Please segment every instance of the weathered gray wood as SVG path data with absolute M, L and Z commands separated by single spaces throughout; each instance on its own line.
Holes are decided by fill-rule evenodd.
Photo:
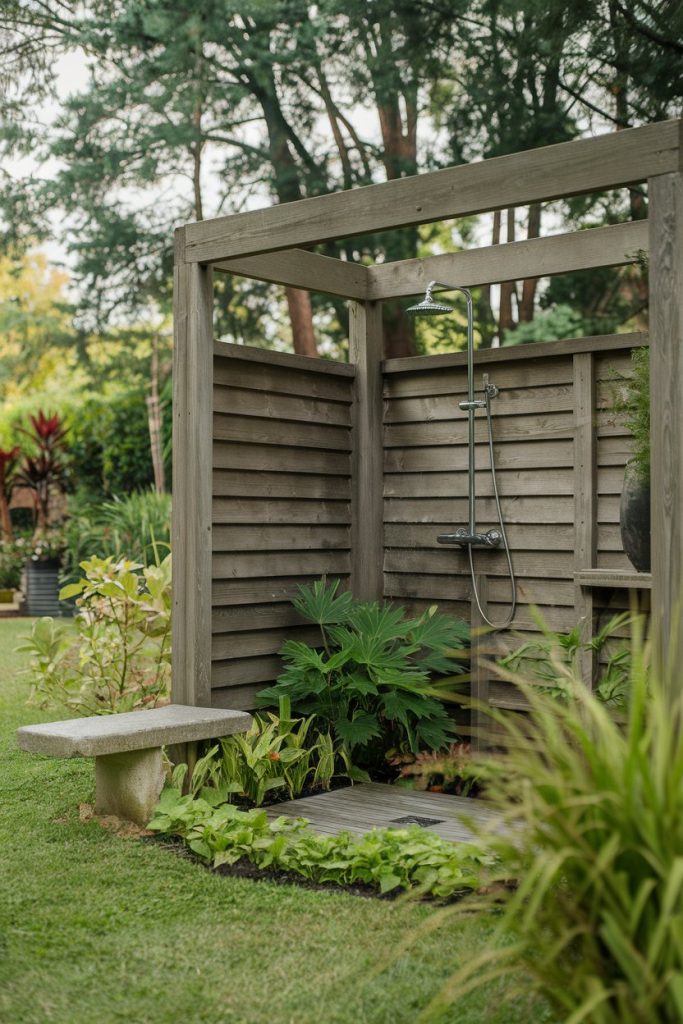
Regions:
M 467 496 L 463 494 L 451 499 L 437 498 L 385 499 L 384 516 L 385 522 L 441 522 L 450 519 L 454 526 L 467 523 Z M 574 503 L 567 497 L 547 497 L 542 494 L 505 500 L 504 514 L 508 523 L 546 524 L 573 523 Z M 496 509 L 493 499 L 483 498 L 477 502 L 479 519 L 487 522 L 496 521 Z M 447 559 L 451 550 L 442 548 L 442 558 Z M 603 522 L 612 522 L 607 508 Z
M 290 551 L 299 550 L 329 550 L 350 549 L 350 529 L 346 526 L 322 526 L 300 525 L 265 526 L 259 524 L 247 525 L 218 525 L 213 527 L 213 551 L 218 552 L 255 550 L 259 551 L 276 550 Z
M 385 446 L 390 447 L 399 447 L 462 443 L 467 426 L 467 416 L 458 409 L 451 421 L 431 421 L 406 424 L 390 424 L 385 427 Z M 504 417 L 495 421 L 495 436 L 498 441 L 527 440 L 531 436 L 538 440 L 560 440 L 573 437 L 573 415 L 569 412 L 550 412 L 544 415 Z M 475 443 L 486 443 L 489 438 L 485 418 L 478 417 L 475 423 Z M 620 433 L 610 420 L 604 427 L 604 433 Z
M 537 467 L 555 467 L 560 471 L 573 467 L 573 442 L 571 438 L 555 441 L 537 441 L 532 438 L 522 441 L 496 443 L 496 465 L 502 471 L 517 469 L 521 471 L 531 470 Z M 437 473 L 450 470 L 462 471 L 467 469 L 467 446 L 464 442 L 450 446 L 412 446 L 404 448 L 389 448 L 385 450 L 385 470 L 386 474 L 409 473 Z M 602 466 L 621 465 L 627 460 L 623 457 L 623 451 L 631 451 L 622 439 L 605 439 Z M 485 466 L 487 457 L 487 443 L 482 441 L 476 445 L 477 466 Z
M 475 821 L 482 826 L 495 827 L 497 820 L 496 813 L 482 801 L 443 794 L 413 791 L 385 784 L 363 784 L 282 803 L 268 809 L 266 813 L 272 819 L 282 814 L 294 817 L 306 817 L 314 831 L 324 835 L 336 835 L 346 831 L 360 835 L 374 828 L 409 828 L 411 823 L 395 820 L 414 817 L 434 819 L 435 823 L 428 826 L 429 830 L 452 842 L 476 842 L 471 830 L 460 818 Z
M 368 298 L 369 281 L 367 268 L 363 265 L 328 257 L 301 249 L 293 249 L 270 254 L 223 261 L 213 264 L 216 270 L 251 278 L 312 290 L 352 299 L 364 300 Z
M 218 524 L 246 524 L 251 523 L 272 524 L 350 524 L 350 503 L 344 501 L 300 500 L 245 498 L 224 498 L 214 497 L 212 505 L 213 523 Z
M 573 392 L 571 383 L 548 386 L 530 387 L 528 382 L 524 387 L 511 388 L 507 382 L 506 373 L 493 374 L 492 381 L 501 389 L 493 407 L 496 418 L 508 415 L 528 415 L 534 413 L 571 411 L 573 407 Z M 462 375 L 460 389 L 450 394 L 393 399 L 388 402 L 385 414 L 385 424 L 393 424 L 425 421 L 461 419 L 461 415 L 457 402 L 467 395 L 466 376 Z M 475 392 L 483 392 L 481 374 L 475 371 Z
M 347 574 L 350 568 L 350 553 L 346 551 L 309 551 L 305 552 L 279 552 L 214 554 L 212 561 L 212 580 L 236 578 L 241 579 L 279 575 L 288 576 L 305 573 L 320 576 L 340 573 Z
M 466 553 L 450 548 L 442 553 L 428 550 L 388 549 L 385 556 L 385 571 L 417 574 L 454 575 L 458 573 L 469 574 L 469 568 Z M 521 575 L 552 578 L 572 578 L 574 563 L 573 554 L 549 551 L 545 552 L 528 552 L 520 566 Z M 486 550 L 479 553 L 488 575 L 504 575 L 509 572 L 504 553 L 499 550 Z
M 628 334 L 619 334 L 560 340 L 492 349 L 479 350 L 476 355 L 477 367 L 496 362 L 514 362 L 549 357 L 572 356 L 577 353 L 590 351 L 598 353 L 631 348 L 648 344 L 648 334 L 639 332 Z M 467 357 L 465 352 L 455 352 L 436 355 L 387 359 L 384 364 L 384 375 L 390 375 L 408 372 L 412 374 L 424 370 L 434 371 L 465 366 Z
M 356 367 L 356 387 L 354 411 L 354 440 L 352 454 L 352 587 L 355 597 L 364 600 L 376 600 L 382 597 L 383 527 L 382 478 L 383 469 L 382 384 L 381 364 L 383 345 L 381 305 L 377 303 L 352 303 L 350 307 L 350 330 L 349 339 L 350 359 Z
M 595 569 L 585 569 L 577 572 L 575 576 L 576 582 L 584 588 L 601 587 L 605 588 L 636 589 L 652 589 L 652 575 L 648 573 L 639 573 L 634 570 L 628 571 L 601 569 Z
M 214 386 L 213 396 L 215 412 L 244 416 L 273 418 L 279 420 L 301 421 L 309 423 L 350 426 L 351 419 L 350 406 L 346 404 L 299 396 L 281 395 L 235 387 Z
M 245 361 L 232 353 L 228 355 L 216 355 L 214 361 L 214 384 L 285 395 L 293 395 L 351 404 L 353 399 L 353 373 L 341 375 L 308 371 L 295 367 L 268 364 L 261 361 Z M 228 349 L 241 351 L 241 346 L 225 345 Z M 321 359 L 320 364 L 333 366 L 346 364 L 328 363 Z
M 284 627 L 261 629 L 236 633 L 221 633 L 212 637 L 211 657 L 214 662 L 229 659 L 278 654 L 286 640 L 290 639 L 311 644 L 320 644 L 320 632 L 318 628 L 309 624 Z
M 486 748 L 486 729 L 487 725 L 486 706 L 489 700 L 490 671 L 487 667 L 485 657 L 485 643 L 488 630 L 472 591 L 470 616 L 471 628 L 471 695 L 472 699 L 471 718 L 472 734 L 471 739 L 472 747 L 475 753 L 480 753 Z M 482 609 L 490 618 L 491 614 L 489 606 L 488 579 L 486 575 L 480 574 L 475 577 L 477 591 Z
M 307 373 L 352 378 L 355 374 L 355 368 L 348 364 L 324 359 L 274 351 L 270 349 L 264 349 L 219 341 L 213 343 L 214 354 L 218 357 L 236 358 L 240 361 L 249 363 L 264 364 L 269 367 L 278 367 L 303 370 Z
M 340 476 L 267 472 L 260 470 L 253 472 L 215 469 L 213 473 L 213 493 L 215 498 L 228 496 L 245 497 L 284 498 L 351 500 L 351 485 L 348 476 Z
M 574 355 L 574 444 L 575 454 L 574 477 L 575 505 L 575 574 L 592 568 L 596 565 L 597 545 L 597 534 L 596 523 L 597 499 L 596 433 L 595 429 L 596 389 L 593 353 L 583 353 Z M 592 590 L 582 587 L 577 580 L 575 592 L 575 604 L 576 620 L 580 626 L 582 639 L 586 642 L 591 639 L 594 631 L 593 600 Z M 590 647 L 582 650 L 579 655 L 579 667 L 582 677 L 588 686 L 592 687 L 593 683 L 595 663 L 594 652 Z
M 245 579 L 215 580 L 212 584 L 212 603 L 214 607 L 225 607 L 258 604 L 265 602 L 274 603 L 291 601 L 296 594 L 298 586 L 312 584 L 314 577 L 302 574 L 288 577 L 272 577 Z M 348 589 L 348 574 L 339 574 L 342 581 L 342 589 Z
M 281 602 L 272 604 L 262 604 L 240 605 L 224 607 L 214 607 L 212 611 L 212 633 L 215 639 L 216 635 L 235 633 L 265 629 L 300 626 L 304 624 L 304 620 L 289 602 Z
M 683 430 L 683 173 L 670 173 L 649 181 L 650 229 L 650 319 L 651 455 L 651 476 L 652 600 L 657 616 L 654 640 L 656 660 L 663 665 L 672 657 L 679 661 L 683 631 Z
M 537 550 L 574 551 L 574 528 L 572 524 L 511 524 L 506 530 L 511 547 L 516 551 Z M 443 546 L 438 544 L 437 535 L 451 531 L 454 524 L 451 522 L 435 523 L 385 523 L 385 544 L 387 548 L 410 548 L 443 550 Z M 613 547 L 618 537 L 618 530 L 611 526 L 602 526 L 600 531 L 605 531 L 602 547 L 606 549 L 622 550 L 619 540 L 619 547 Z M 484 531 L 494 527 L 496 522 L 487 523 L 480 519 L 477 525 Z
M 622 186 L 679 169 L 679 124 L 675 120 L 661 123 L 504 156 L 473 164 L 447 168 L 431 174 L 399 179 L 379 184 L 188 225 L 184 258 L 189 261 L 209 262 L 264 253 L 413 224 L 418 224 Z
M 640 221 L 546 237 L 385 264 L 369 268 L 369 298 L 380 300 L 402 296 L 412 296 L 424 290 L 428 282 L 433 280 L 468 287 L 518 280 L 530 277 L 542 277 L 601 267 L 618 266 L 635 262 L 638 250 L 648 250 L 647 222 Z
M 282 660 L 276 655 L 217 661 L 212 664 L 212 688 L 221 689 L 227 687 L 233 688 L 240 688 L 247 684 L 257 683 L 261 684 L 260 688 L 271 683 L 282 670 Z M 222 702 L 213 706 L 229 706 L 238 709 L 251 706 L 238 702 L 239 693 L 238 689 L 233 704 L 228 697 Z
M 468 575 L 447 576 L 392 573 L 385 573 L 385 594 L 391 597 L 416 599 L 458 601 L 468 599 L 471 592 L 471 582 Z M 554 605 L 574 609 L 574 585 L 571 579 L 547 579 L 521 576 L 518 582 L 520 604 Z M 509 582 L 503 577 L 487 576 L 488 600 L 498 604 L 509 602 L 510 592 Z
M 302 473 L 350 476 L 350 454 L 342 452 L 317 451 L 313 449 L 292 448 L 236 442 L 216 441 L 213 447 L 213 469 L 249 470 L 254 471 L 261 470 L 284 473 Z
M 213 300 L 211 269 L 184 263 L 178 254 L 185 250 L 183 229 L 178 232 L 174 284 L 174 352 L 173 459 L 174 499 L 172 519 L 172 546 L 174 553 L 173 589 L 173 644 L 172 698 L 176 704 L 210 705 L 210 591 L 207 585 L 211 577 L 211 529 L 212 365 L 213 361 L 212 328 Z
M 344 427 L 281 421 L 257 417 L 235 416 L 217 413 L 213 417 L 213 437 L 217 440 L 242 441 L 257 444 L 285 445 L 344 451 L 351 451 L 351 430 Z
M 426 498 L 430 497 L 459 496 L 466 494 L 468 477 L 465 471 L 458 472 L 398 473 L 385 475 L 384 497 L 403 498 Z M 522 494 L 553 496 L 569 496 L 574 494 L 574 484 L 573 473 L 569 468 L 553 470 L 540 467 L 532 470 L 501 470 L 497 472 L 497 484 L 500 496 L 516 498 Z M 492 497 L 494 492 L 490 471 L 481 468 L 475 475 L 477 497 Z M 609 489 L 608 493 L 621 493 L 623 472 L 617 468 L 604 470 L 604 486 Z

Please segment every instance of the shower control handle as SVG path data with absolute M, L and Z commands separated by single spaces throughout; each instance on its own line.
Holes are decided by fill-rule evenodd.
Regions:
M 459 409 L 466 411 L 472 409 L 482 409 L 486 407 L 486 400 L 479 399 L 471 402 L 466 400 L 459 402 Z

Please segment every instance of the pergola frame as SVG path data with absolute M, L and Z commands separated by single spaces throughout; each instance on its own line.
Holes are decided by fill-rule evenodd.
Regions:
M 350 298 L 350 360 L 356 367 L 356 410 L 354 423 L 352 584 L 357 596 L 373 598 L 382 594 L 382 472 L 381 392 L 382 374 L 381 301 L 419 293 L 428 280 L 445 278 L 468 287 L 635 262 L 643 250 L 649 250 L 652 430 L 652 608 L 656 615 L 655 643 L 660 658 L 666 654 L 669 637 L 683 628 L 683 178 L 681 121 L 676 120 L 538 149 L 389 182 L 191 224 L 177 230 L 175 247 L 174 456 L 173 550 L 174 554 L 174 701 L 210 704 L 212 358 L 212 269 Z M 648 182 L 649 220 L 368 267 L 312 253 L 304 247 L 364 234 Z M 593 523 L 576 523 L 578 544 L 594 549 Z

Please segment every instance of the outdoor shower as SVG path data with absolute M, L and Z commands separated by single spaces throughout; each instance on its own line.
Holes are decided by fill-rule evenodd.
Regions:
M 467 365 L 468 393 L 467 400 L 459 402 L 459 407 L 468 412 L 468 524 L 452 533 L 442 534 L 437 537 L 438 543 L 458 545 L 467 549 L 474 597 L 479 613 L 487 624 L 496 629 L 506 628 L 513 620 L 516 608 L 516 584 L 497 485 L 492 429 L 491 401 L 498 395 L 498 389 L 489 379 L 488 373 L 483 375 L 483 398 L 475 399 L 474 372 L 473 306 L 471 291 L 464 287 L 430 281 L 427 287 L 424 299 L 405 311 L 414 316 L 431 316 L 454 313 L 454 307 L 435 301 L 431 293 L 434 288 L 463 292 L 467 302 Z M 511 606 L 507 618 L 501 623 L 494 623 L 488 617 L 482 605 L 477 586 L 472 549 L 476 547 L 496 548 L 502 543 L 506 554 L 511 588 Z M 478 532 L 476 527 L 475 442 L 475 415 L 478 408 L 486 411 L 491 474 L 499 525 L 499 530 L 492 529 L 484 533 Z

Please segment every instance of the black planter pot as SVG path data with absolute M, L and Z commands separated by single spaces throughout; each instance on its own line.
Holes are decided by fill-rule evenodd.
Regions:
M 26 571 L 27 592 L 26 597 L 26 611 L 29 616 L 50 616 L 55 617 L 64 615 L 64 607 L 60 602 L 58 596 L 60 588 L 59 577 L 60 564 L 58 560 L 34 561 L 27 562 Z
M 650 480 L 643 480 L 632 465 L 626 467 L 620 506 L 620 521 L 621 537 L 624 551 L 636 570 L 640 572 L 649 572 L 651 567 L 650 530 Z

